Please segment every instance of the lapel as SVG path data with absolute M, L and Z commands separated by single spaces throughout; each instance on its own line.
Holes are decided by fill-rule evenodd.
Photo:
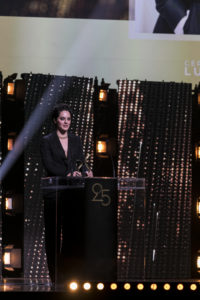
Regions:
M 51 139 L 51 145 L 54 150 L 55 151 L 56 151 L 58 156 L 64 158 L 62 159 L 66 159 L 64 150 L 57 135 L 56 131 L 55 130 L 52 134 Z
M 56 131 L 54 131 L 52 132 L 51 141 L 51 147 L 52 147 L 54 151 L 56 151 L 59 157 L 63 157 L 61 158 L 66 161 L 66 160 L 70 161 L 72 159 L 73 155 L 73 146 L 74 142 L 73 137 L 73 133 L 72 135 L 69 131 L 68 136 L 68 154 L 67 158 L 66 158 L 64 150 L 57 135 Z
M 71 133 L 68 133 L 68 160 L 70 161 L 72 157 L 72 137 Z

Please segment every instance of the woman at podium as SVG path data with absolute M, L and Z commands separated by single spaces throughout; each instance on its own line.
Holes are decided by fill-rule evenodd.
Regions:
M 82 146 L 80 137 L 70 132 L 69 131 L 71 123 L 71 112 L 69 108 L 66 104 L 58 104 L 54 109 L 52 115 L 52 119 L 55 126 L 55 130 L 51 133 L 43 137 L 41 144 L 41 156 L 43 164 L 48 176 L 79 176 L 83 175 L 91 177 L 93 176 L 92 171 L 88 170 L 84 164 L 84 158 Z M 82 165 L 82 172 L 78 168 L 78 164 Z
M 72 232 L 71 219 L 72 217 L 80 221 L 83 214 L 81 209 L 83 194 L 82 190 L 74 189 L 66 192 L 61 190 L 58 192 L 52 189 L 52 190 L 43 190 L 44 206 L 45 236 L 45 241 L 47 260 L 50 277 L 53 283 L 59 283 L 60 279 L 64 273 L 64 265 L 60 258 L 72 257 L 74 255 L 79 256 L 76 252 L 79 247 L 76 246 L 76 238 L 73 237 L 74 243 L 68 242 L 72 240 L 70 236 L 76 229 L 75 227 Z M 41 145 L 41 156 L 44 168 L 48 177 L 52 177 L 56 176 L 61 177 L 66 177 L 70 176 L 76 178 L 81 176 L 88 177 L 93 177 L 93 173 L 86 166 L 80 137 L 74 134 L 69 131 L 72 117 L 69 107 L 65 104 L 62 103 L 55 106 L 52 115 L 52 120 L 55 126 L 55 130 L 42 138 Z M 82 234 L 77 223 L 77 229 L 74 235 L 75 237 Z M 77 199 L 80 199 L 80 204 L 77 208 Z M 69 259 L 68 261 L 68 270 L 69 268 Z M 59 260 L 61 262 L 59 268 Z

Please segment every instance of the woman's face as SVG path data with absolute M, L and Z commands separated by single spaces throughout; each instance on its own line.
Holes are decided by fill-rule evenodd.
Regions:
M 61 111 L 59 115 L 55 121 L 54 121 L 56 125 L 58 130 L 63 133 L 67 131 L 68 131 L 69 128 L 71 124 L 71 115 L 69 111 L 64 110 L 62 111 Z

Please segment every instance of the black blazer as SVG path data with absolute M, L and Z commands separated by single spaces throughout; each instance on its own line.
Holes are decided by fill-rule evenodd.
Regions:
M 190 13 L 184 27 L 184 33 L 187 34 L 199 34 L 200 32 L 200 1 L 198 0 L 155 0 L 156 4 L 156 8 L 160 15 L 159 16 L 154 28 L 153 32 L 156 33 L 174 33 L 174 31 L 177 25 L 181 19 L 185 16 L 186 16 L 186 11 L 190 9 Z
M 40 149 L 42 161 L 47 174 L 47 176 L 67 176 L 67 174 L 77 170 L 77 161 L 84 161 L 83 151 L 81 142 L 80 137 L 75 135 L 71 133 L 68 133 L 68 154 L 66 158 L 63 148 L 57 135 L 56 131 L 53 132 L 43 137 L 41 142 Z

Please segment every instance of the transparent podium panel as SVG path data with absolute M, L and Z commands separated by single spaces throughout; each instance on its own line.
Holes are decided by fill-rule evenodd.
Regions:
M 117 271 L 119 280 L 131 280 L 140 279 L 140 280 L 145 278 L 145 178 L 118 178 L 118 244 Z
M 68 177 L 64 178 L 58 177 L 46 177 L 42 178 L 41 187 L 43 191 L 44 205 L 45 230 L 46 250 L 49 271 L 52 281 L 56 283 L 62 283 L 68 280 L 75 279 L 84 280 L 102 280 L 111 281 L 117 279 L 117 182 L 117 178 L 103 178 L 95 177 L 91 178 L 85 177 Z

